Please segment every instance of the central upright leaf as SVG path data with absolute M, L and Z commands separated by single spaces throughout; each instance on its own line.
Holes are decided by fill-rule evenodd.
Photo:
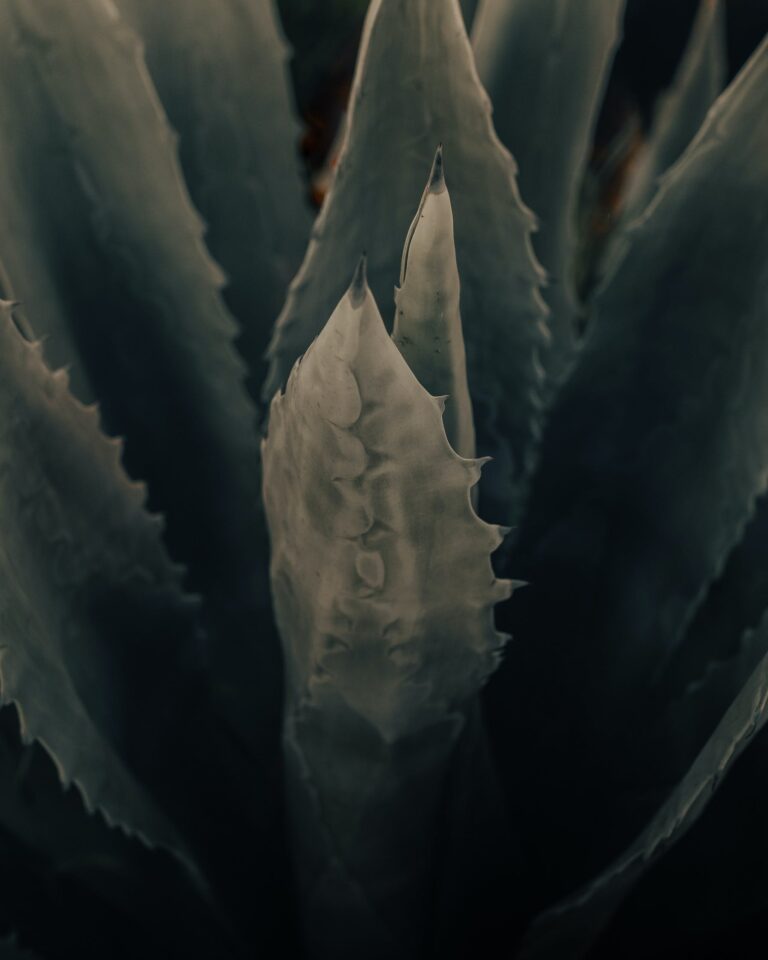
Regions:
M 440 805 L 447 767 L 476 694 L 496 665 L 505 638 L 494 629 L 493 604 L 509 596 L 511 583 L 495 579 L 489 558 L 504 533 L 477 518 L 468 493 L 479 477 L 480 461 L 459 457 L 449 445 L 442 420 L 442 403 L 422 388 L 386 331 L 361 269 L 345 297 L 271 405 L 269 435 L 264 447 L 264 495 L 273 548 L 271 570 L 276 615 L 287 660 L 288 698 L 285 734 L 306 932 L 316 956 L 416 957 L 434 883 L 435 810 Z
M 535 219 L 520 201 L 515 178 L 515 164 L 494 133 L 488 99 L 478 79 L 458 0 L 374 0 L 367 16 L 351 100 L 346 137 L 332 188 L 320 216 L 303 265 L 290 290 L 271 345 L 272 369 L 265 392 L 270 396 L 285 380 L 294 360 L 306 349 L 345 291 L 348 266 L 364 250 L 370 251 L 369 276 L 373 293 L 381 306 L 389 304 L 400 273 L 402 242 L 413 216 L 413 197 L 419 195 L 437 143 L 442 142 L 450 159 L 452 200 L 471 391 L 488 427 L 478 437 L 479 451 L 497 455 L 505 471 L 498 500 L 513 498 L 524 478 L 536 428 L 540 384 L 539 353 L 545 347 L 544 306 L 538 291 L 543 277 L 532 252 L 530 235 Z

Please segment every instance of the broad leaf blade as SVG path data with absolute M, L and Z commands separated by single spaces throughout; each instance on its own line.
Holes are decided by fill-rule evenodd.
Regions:
M 494 506 L 500 511 L 519 495 L 528 469 L 538 424 L 540 376 L 538 356 L 545 344 L 544 309 L 537 290 L 542 276 L 532 254 L 530 236 L 533 220 L 517 194 L 514 162 L 493 133 L 488 100 L 478 80 L 457 0 L 376 0 L 369 8 L 351 97 L 346 136 L 332 187 L 319 217 L 302 268 L 292 284 L 270 348 L 272 367 L 265 393 L 268 398 L 284 382 L 293 363 L 315 337 L 345 291 L 349 266 L 363 250 L 368 251 L 370 284 L 379 304 L 388 305 L 399 274 L 402 243 L 413 215 L 413 198 L 419 196 L 437 144 L 443 142 L 450 164 L 456 247 L 462 286 L 462 311 L 473 399 L 486 410 L 477 422 L 497 421 L 478 440 L 479 451 L 499 456 L 499 483 L 493 494 Z
M 207 224 L 206 242 L 229 278 L 224 298 L 243 328 L 240 344 L 254 374 L 260 380 L 263 355 L 289 283 L 298 268 L 309 235 L 310 213 L 299 168 L 299 126 L 295 118 L 288 68 L 290 54 L 280 28 L 273 0 L 243 3 L 238 0 L 119 0 L 118 6 L 142 38 L 150 73 L 171 123 L 180 136 L 180 158 L 191 197 Z
M 90 810 L 102 809 L 107 819 L 170 849 L 183 850 L 181 840 L 120 751 L 121 723 L 126 687 L 135 677 L 111 673 L 126 654 L 124 645 L 132 630 L 138 631 L 131 653 L 139 662 L 148 654 L 147 639 L 158 626 L 189 629 L 193 604 L 181 593 L 181 572 L 169 563 L 162 547 L 159 521 L 144 512 L 145 489 L 129 481 L 120 468 L 120 445 L 100 435 L 96 410 L 83 407 L 68 394 L 66 375 L 49 373 L 42 360 L 39 346 L 26 342 L 15 328 L 7 303 L 0 312 L 0 408 L 0 501 L 1 631 L 0 673 L 3 700 L 17 702 L 24 737 L 41 741 L 55 759 L 63 783 L 76 782 Z M 112 700 L 112 729 L 101 729 L 93 717 L 93 695 L 104 705 Z M 127 695 L 135 710 L 144 693 L 140 687 Z M 174 648 L 184 636 L 174 638 L 171 632 L 158 641 Z M 179 648 L 182 662 L 195 652 Z M 159 663 L 168 653 L 156 650 Z
M 553 343 L 543 358 L 546 371 L 558 382 L 569 366 L 575 345 L 577 320 L 580 310 L 575 285 L 578 195 L 591 149 L 593 132 L 615 50 L 620 40 L 624 0 L 482 0 L 471 34 L 479 75 L 492 101 L 495 129 L 518 163 L 521 195 L 539 219 L 539 228 L 533 238 L 535 250 L 550 279 L 544 295 L 551 309 L 549 323 Z
M 442 420 L 442 404 L 423 389 L 388 336 L 361 271 L 315 342 L 292 371 L 285 393 L 276 395 L 271 405 L 268 437 L 264 445 L 264 494 L 272 540 L 272 580 L 276 614 L 286 653 L 289 680 L 286 740 L 306 935 L 313 956 L 353 955 L 362 948 L 376 956 L 418 956 L 429 920 L 439 805 L 449 761 L 462 728 L 464 711 L 497 663 L 504 639 L 493 627 L 493 605 L 509 596 L 510 584 L 495 579 L 489 557 L 503 539 L 500 530 L 479 520 L 471 507 L 469 489 L 479 479 L 479 461 L 462 459 L 449 447 Z
M 650 866 L 687 832 L 703 812 L 712 796 L 737 759 L 764 726 L 768 717 L 768 656 L 764 656 L 751 675 L 682 781 L 633 845 L 599 877 L 582 891 L 546 913 L 536 921 L 519 955 L 521 960 L 557 960 L 576 960 L 586 954 L 624 898 Z M 764 622 L 758 630 L 762 634 L 759 643 L 764 650 L 768 644 L 768 626 Z
M 147 943 L 167 957 L 197 955 L 198 950 L 231 957 L 225 932 L 212 919 L 209 905 L 200 896 L 182 866 L 169 854 L 148 848 L 119 830 L 111 829 L 100 815 L 88 815 L 76 789 L 63 790 L 54 763 L 39 744 L 21 745 L 16 709 L 9 707 L 0 711 L 0 855 L 4 868 L 0 877 L 0 927 L 16 929 L 24 943 L 50 958 L 132 957 L 146 950 Z M 115 941 L 115 930 L 120 930 L 120 944 Z
M 745 530 L 744 535 L 731 552 L 718 576 L 704 596 L 678 649 L 673 653 L 663 678 L 664 689 L 681 694 L 689 684 L 704 675 L 711 665 L 727 661 L 739 652 L 738 642 L 747 630 L 752 629 L 758 624 L 768 596 L 768 496 L 764 493 L 757 501 L 754 513 Z
M 660 178 L 678 159 L 699 129 L 708 111 L 723 88 L 727 73 L 725 42 L 725 12 L 722 0 L 700 0 L 699 9 L 691 31 L 691 35 L 670 89 L 660 98 L 647 144 L 629 186 L 624 209 L 624 218 L 630 218 L 639 215 L 647 205 L 656 189 Z
M 237 329 L 220 300 L 221 273 L 204 251 L 202 224 L 185 193 L 171 133 L 141 59 L 138 39 L 120 19 L 110 0 L 90 0 L 64 5 L 53 0 L 2 0 L 0 7 L 4 28 L 0 37 L 0 114 L 4 118 L 0 151 L 0 260 L 35 332 L 46 339 L 46 356 L 54 367 L 71 363 L 74 391 L 82 398 L 99 398 L 107 430 L 127 436 L 126 461 L 130 473 L 148 481 L 152 504 L 166 512 L 172 553 L 189 564 L 195 585 L 232 584 L 238 589 L 253 577 L 254 560 L 247 545 L 260 537 L 258 520 L 253 517 L 252 485 L 258 474 L 258 447 L 253 430 L 254 413 L 243 386 L 244 370 L 232 344 Z
M 762 160 L 768 150 L 768 117 L 763 106 L 768 74 L 768 40 L 713 109 L 700 135 L 668 176 L 645 217 L 628 236 L 623 261 L 597 303 L 597 317 L 576 369 L 553 408 L 527 514 L 512 561 L 514 572 L 533 584 L 512 608 L 512 630 L 525 642 L 515 645 L 491 688 L 500 757 L 510 756 L 509 789 L 513 792 L 522 762 L 530 779 L 530 799 L 515 791 L 532 821 L 546 824 L 553 850 L 571 844 L 577 849 L 562 864 L 596 861 L 622 840 L 627 815 L 615 792 L 651 786 L 656 760 L 648 756 L 641 764 L 643 709 L 654 709 L 651 685 L 683 635 L 697 603 L 741 534 L 764 487 L 768 458 L 768 334 L 765 306 L 768 283 L 768 169 Z M 572 824 L 603 809 L 607 825 L 598 844 L 579 836 Z M 558 883 L 579 882 L 565 870 Z

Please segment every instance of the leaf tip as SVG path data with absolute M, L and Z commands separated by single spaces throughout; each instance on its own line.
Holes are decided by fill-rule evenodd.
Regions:
M 441 142 L 437 148 L 430 173 L 428 183 L 428 192 L 435 194 L 442 193 L 446 188 L 444 171 L 443 150 L 443 145 Z
M 355 307 L 359 307 L 364 301 L 368 291 L 367 274 L 367 253 L 363 251 L 358 262 L 348 291 L 351 303 Z

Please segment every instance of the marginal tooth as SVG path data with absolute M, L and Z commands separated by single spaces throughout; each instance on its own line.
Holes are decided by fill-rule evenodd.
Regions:
M 510 598 L 514 590 L 513 581 L 508 580 L 496 579 L 493 583 L 491 589 L 491 593 L 494 603 L 502 602 Z
M 473 486 L 480 480 L 482 469 L 484 465 L 492 460 L 492 458 L 487 456 L 465 461 L 467 471 L 470 477 L 470 485 Z

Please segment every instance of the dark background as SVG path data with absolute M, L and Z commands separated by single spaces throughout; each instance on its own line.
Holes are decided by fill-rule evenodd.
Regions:
M 325 165 L 348 96 L 367 0 L 277 0 L 285 32 L 294 50 L 292 68 L 297 104 L 305 126 L 301 147 L 310 179 Z M 699 0 L 628 0 L 625 17 L 624 40 L 617 54 L 597 130 L 595 147 L 597 156 L 633 113 L 637 115 L 643 129 L 647 129 L 656 97 L 669 84 L 686 41 Z M 733 76 L 768 30 L 768 0 L 725 0 L 727 16 L 729 68 Z M 316 204 L 321 200 L 322 188 L 313 192 Z

